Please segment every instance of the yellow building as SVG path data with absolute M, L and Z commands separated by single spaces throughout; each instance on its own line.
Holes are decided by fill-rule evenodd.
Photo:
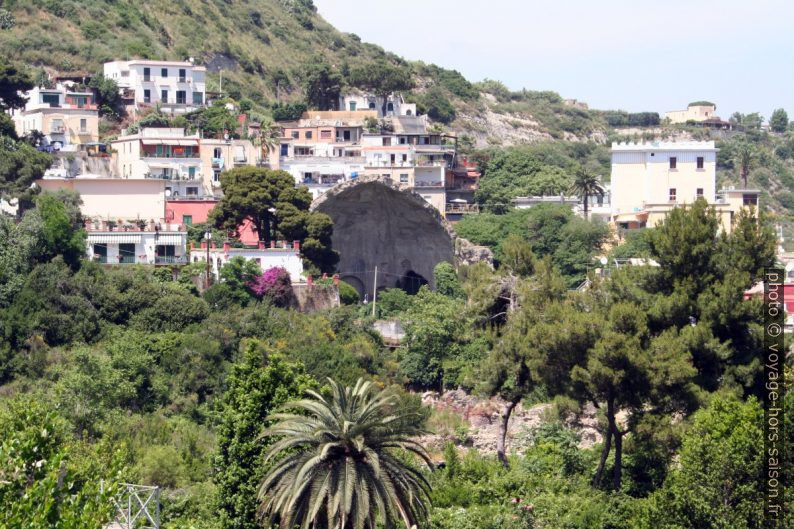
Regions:
M 611 201 L 611 221 L 620 229 L 632 229 L 657 226 L 674 207 L 692 203 L 701 197 L 714 207 L 723 229 L 730 231 L 735 214 L 747 205 L 757 206 L 759 192 L 755 190 L 723 190 L 718 194 L 716 190 L 716 149 L 713 141 L 703 142 L 672 142 L 622 143 L 612 144 Z
M 44 144 L 70 151 L 69 146 L 85 144 L 98 141 L 99 135 L 98 127 L 99 121 L 97 107 L 94 101 L 92 92 L 59 83 L 54 89 L 36 87 L 25 94 L 27 101 L 24 108 L 11 111 L 17 134 L 23 136 L 33 131 L 41 132 L 44 136 Z
M 720 119 L 716 115 L 716 105 L 703 102 L 690 104 L 686 110 L 680 110 L 670 111 L 665 113 L 665 118 L 674 124 L 681 123 L 685 123 L 689 121 L 702 122 L 708 120 Z

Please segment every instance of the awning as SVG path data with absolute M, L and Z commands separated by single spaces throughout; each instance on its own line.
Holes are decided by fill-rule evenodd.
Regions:
M 137 244 L 141 242 L 141 234 L 126 234 L 120 233 L 118 234 L 89 234 L 87 240 L 88 243 L 93 244 Z
M 643 222 L 647 220 L 647 213 L 625 213 L 616 215 L 614 222 Z
M 160 234 L 155 237 L 155 244 L 160 245 L 181 245 L 186 243 L 186 234 Z
M 181 139 L 177 141 L 180 146 L 194 146 L 198 145 L 198 140 L 196 139 Z
M 164 139 L 142 139 L 141 141 L 143 145 L 169 145 L 176 146 L 180 145 L 180 140 L 174 139 L 170 140 Z

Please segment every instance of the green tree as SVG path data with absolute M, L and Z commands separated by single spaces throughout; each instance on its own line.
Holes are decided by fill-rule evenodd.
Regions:
M 445 371 L 444 366 L 445 362 L 458 356 L 461 352 L 461 347 L 466 329 L 466 319 L 461 317 L 463 310 L 463 302 L 429 290 L 426 286 L 422 286 L 414 298 L 412 304 L 404 314 L 405 330 L 406 335 L 403 344 L 405 348 L 400 364 L 400 371 L 408 380 L 411 385 L 417 387 L 442 389 Z
M 764 512 L 763 483 L 765 478 L 763 474 L 763 409 L 755 399 L 744 402 L 717 393 L 708 407 L 695 413 L 692 424 L 684 436 L 680 453 L 680 465 L 668 476 L 663 488 L 652 496 L 651 511 L 645 527 L 666 527 L 680 529 L 696 527 L 707 529 L 729 528 L 746 529 L 763 527 Z
M 220 138 L 227 132 L 230 136 L 235 136 L 237 130 L 240 126 L 235 112 L 231 111 L 226 107 L 228 101 L 223 100 L 216 101 L 210 106 L 196 110 L 186 115 L 187 120 L 195 128 L 201 131 L 203 137 L 212 138 Z
M 303 413 L 281 413 L 273 417 L 277 422 L 265 431 L 265 437 L 280 437 L 269 449 L 267 459 L 274 462 L 259 490 L 262 512 L 269 516 L 271 524 L 277 518 L 282 527 L 325 527 L 337 529 L 376 529 L 380 523 L 391 529 L 399 519 L 406 528 L 414 527 L 428 517 L 430 486 L 423 474 L 406 461 L 406 454 L 417 457 L 432 467 L 431 461 L 423 446 L 413 439 L 424 432 L 417 426 L 419 416 L 400 410 L 396 396 L 376 391 L 373 383 L 359 379 L 353 388 L 345 387 L 330 379 L 331 394 L 328 398 L 309 390 L 310 398 L 292 403 L 290 407 Z
M 125 114 L 124 106 L 119 87 L 116 81 L 107 77 L 101 72 L 96 72 L 89 83 L 89 87 L 94 89 L 97 94 L 97 103 L 99 107 L 100 115 L 107 116 L 118 119 Z
M 303 82 L 303 86 L 306 96 L 307 105 L 311 108 L 321 110 L 332 110 L 336 108 L 342 87 L 343 81 L 342 76 L 329 65 L 324 58 L 318 56 L 306 65 L 302 74 Z
M 42 245 L 39 249 L 39 261 L 46 261 L 57 255 L 61 255 L 66 263 L 75 268 L 79 265 L 80 260 L 85 254 L 85 232 L 82 226 L 81 216 L 77 207 L 64 201 L 64 197 L 60 197 L 50 193 L 44 193 L 36 198 L 36 210 L 42 219 Z
M 27 71 L 19 66 L 2 59 L 0 62 L 0 110 L 4 111 L 24 107 L 27 98 L 19 94 L 26 92 L 35 86 Z
M 64 420 L 48 407 L 31 397 L 18 397 L 5 401 L 0 409 L 0 429 L 4 432 L 0 445 L 0 503 L 3 507 L 2 527 L 27 527 L 37 529 L 74 529 L 103 526 L 112 516 L 112 506 L 110 499 L 115 492 L 121 466 L 121 453 L 115 453 L 106 445 L 90 446 L 73 439 Z M 99 483 L 103 480 L 110 480 L 103 492 Z
M 259 529 L 256 505 L 256 491 L 266 472 L 265 452 L 268 444 L 260 441 L 261 430 L 267 426 L 275 409 L 300 396 L 313 382 L 303 371 L 302 366 L 288 363 L 281 355 L 272 354 L 265 357 L 253 342 L 246 346 L 241 362 L 233 366 L 227 381 L 227 389 L 220 404 L 220 423 L 218 427 L 218 453 L 215 459 L 216 472 L 214 478 L 217 485 L 217 502 L 220 515 L 220 526 L 225 529 Z
M 52 155 L 39 151 L 23 140 L 15 140 L 7 136 L 0 136 L 0 199 L 8 200 L 17 199 L 19 206 L 18 215 L 33 205 L 33 198 L 37 191 L 31 186 L 36 180 L 41 178 L 53 162 Z
M 261 270 L 259 266 L 255 261 L 244 258 L 240 256 L 235 256 L 226 263 L 221 269 L 219 275 L 222 282 L 226 285 L 228 293 L 232 295 L 234 303 L 243 306 L 247 304 L 253 299 L 248 285 L 256 278 L 254 277 L 261 275 Z
M 772 267 L 776 263 L 777 241 L 774 231 L 764 215 L 752 208 L 743 208 L 734 219 L 731 233 L 723 235 L 721 241 L 721 254 L 717 263 L 722 269 L 722 273 L 726 274 L 731 271 L 747 273 L 751 281 L 757 281 L 762 279 L 764 269 Z
M 456 271 L 453 265 L 443 260 L 434 267 L 433 274 L 435 284 L 437 292 L 448 297 L 463 299 L 466 297 Z
M 211 220 L 215 225 L 231 231 L 236 230 L 246 219 L 251 221 L 258 235 L 266 244 L 275 239 L 277 228 L 284 230 L 292 225 L 282 226 L 283 222 L 290 222 L 290 217 L 298 213 L 307 211 L 311 202 L 311 195 L 305 187 L 296 187 L 293 177 L 287 172 L 247 166 L 232 169 L 221 174 L 221 184 L 224 196 L 212 211 Z M 303 225 L 304 219 L 299 219 L 297 223 L 299 227 Z
M 415 86 L 409 71 L 391 65 L 384 60 L 378 61 L 351 69 L 348 82 L 352 85 L 370 92 L 382 100 L 382 114 L 386 115 L 387 110 L 388 96 L 394 93 L 411 89 Z
M 594 174 L 584 167 L 580 167 L 576 172 L 572 186 L 570 190 L 581 199 L 583 204 L 584 217 L 587 221 L 589 217 L 589 197 L 594 196 L 603 196 L 605 192 L 598 176 Z
M 780 108 L 774 110 L 769 120 L 769 125 L 772 131 L 779 133 L 787 132 L 785 131 L 788 130 L 789 124 L 788 116 L 785 110 Z
M 501 243 L 502 257 L 499 265 L 509 273 L 522 277 L 530 276 L 534 269 L 534 256 L 531 245 L 522 237 L 517 234 L 511 234 Z

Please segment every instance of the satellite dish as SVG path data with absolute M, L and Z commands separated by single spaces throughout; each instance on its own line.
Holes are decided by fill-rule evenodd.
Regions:
M 608 259 L 606 257 L 602 256 L 600 259 L 600 263 L 605 266 L 608 262 Z

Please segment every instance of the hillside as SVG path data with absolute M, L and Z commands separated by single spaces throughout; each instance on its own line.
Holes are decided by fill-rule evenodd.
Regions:
M 338 31 L 318 14 L 311 0 L 250 0 L 235 2 L 227 0 L 61 0 L 3 0 L 0 5 L 13 16 L 14 23 L 0 31 L 0 53 L 49 72 L 99 72 L 102 63 L 111 59 L 140 58 L 180 60 L 192 57 L 209 67 L 208 90 L 219 90 L 219 71 L 223 70 L 223 91 L 235 99 L 249 98 L 255 111 L 267 116 L 271 103 L 303 100 L 302 82 L 308 65 L 324 60 L 347 82 L 351 69 L 380 60 L 411 74 L 416 88 L 405 97 L 418 103 L 421 109 L 456 132 L 469 135 L 478 145 L 526 143 L 551 139 L 604 139 L 605 122 L 592 111 L 565 105 L 558 94 L 547 92 L 509 92 L 500 82 L 488 81 L 474 85 L 455 71 L 417 62 L 409 62 L 372 44 L 362 42 L 358 36 Z

